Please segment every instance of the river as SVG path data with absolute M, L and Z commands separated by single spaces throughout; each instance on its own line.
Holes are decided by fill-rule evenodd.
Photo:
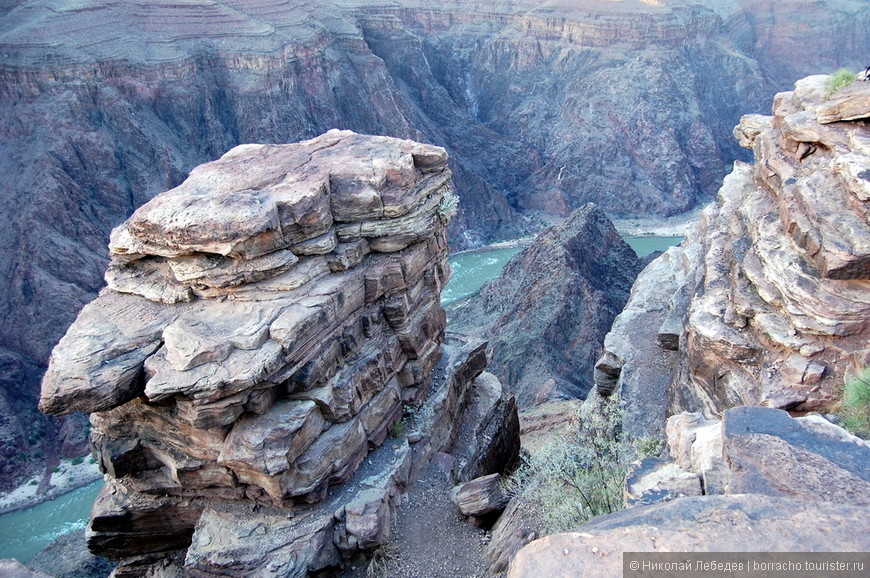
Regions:
M 442 305 L 447 305 L 474 295 L 487 281 L 498 276 L 505 265 L 522 247 L 487 249 L 464 252 L 451 256 L 450 262 L 453 273 L 441 296 Z M 631 246 L 639 257 L 644 257 L 656 251 L 663 251 L 672 246 L 680 243 L 684 237 L 636 236 L 638 237 L 625 237 L 625 241 Z
M 85 528 L 91 508 L 103 484 L 102 479 L 58 497 L 29 508 L 12 512 L 0 516 L 0 558 L 16 558 L 20 561 L 26 562 L 47 545 L 64 534 Z
M 15 558 L 26 563 L 38 552 L 55 539 L 66 533 L 84 528 L 90 513 L 91 507 L 102 486 L 102 480 L 33 507 L 0 516 L 0 558 Z M 442 293 L 442 303 L 446 305 L 473 295 L 489 280 L 499 275 L 504 266 L 522 247 L 477 250 L 456 254 L 449 259 L 454 274 Z M 655 251 L 663 250 L 682 241 L 682 237 L 627 237 L 626 240 L 639 256 L 643 257 Z

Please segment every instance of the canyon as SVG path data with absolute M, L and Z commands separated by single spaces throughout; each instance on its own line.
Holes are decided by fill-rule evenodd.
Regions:
M 0 168 L 6 177 L 1 200 L 5 224 L 0 233 L 0 314 L 0 465 L 4 487 L 23 479 L 28 471 L 52 456 L 82 454 L 86 443 L 80 415 L 49 421 L 34 410 L 38 384 L 50 351 L 80 308 L 102 289 L 108 232 L 157 193 L 179 184 L 194 166 L 219 157 L 237 144 L 295 142 L 337 128 L 413 139 L 447 147 L 462 208 L 448 233 L 454 250 L 525 234 L 593 200 L 610 214 L 674 214 L 710 199 L 734 159 L 747 159 L 729 136 L 741 113 L 761 111 L 774 90 L 786 88 L 798 77 L 843 66 L 864 67 L 855 57 L 870 41 L 868 8 L 858 1 L 832 0 L 817 3 L 744 1 L 600 2 L 441 4 L 437 8 L 417 1 L 255 2 L 85 2 L 38 0 L 0 4 Z
M 730 135 L 743 113 L 767 111 L 772 93 L 790 88 L 798 78 L 844 66 L 863 70 L 862 49 L 870 44 L 870 8 L 857 0 L 829 0 L 815 3 L 730 0 L 504 2 L 475 4 L 345 0 L 318 3 L 273 1 L 115 2 L 39 0 L 0 3 L 0 162 L 5 179 L 0 198 L 0 313 L 0 481 L 8 489 L 60 455 L 77 456 L 88 450 L 87 422 L 79 412 L 49 419 L 35 410 L 39 387 L 51 351 L 84 306 L 100 294 L 139 292 L 140 303 L 161 301 L 195 302 L 299 266 L 292 245 L 279 255 L 251 255 L 257 263 L 210 278 L 208 258 L 167 264 L 178 256 L 113 237 L 111 259 L 105 248 L 111 231 L 158 194 L 181 184 L 193 169 L 244 143 L 280 144 L 310 139 L 336 128 L 432 143 L 447 152 L 460 208 L 436 251 L 474 247 L 534 232 L 592 201 L 611 216 L 672 215 L 712 200 L 728 172 L 729 192 L 745 186 L 750 170 L 735 161 L 750 161 L 747 145 L 775 164 L 768 182 L 803 178 L 764 135 L 769 126 L 761 117 L 744 122 L 741 143 Z M 661 288 L 652 298 L 659 310 L 640 309 L 661 384 L 669 381 L 671 360 L 680 363 L 684 388 L 677 393 L 658 390 L 670 407 L 717 413 L 739 401 L 800 410 L 825 409 L 835 385 L 858 361 L 859 353 L 838 354 L 840 338 L 856 339 L 861 298 L 851 290 L 842 318 L 828 286 L 849 283 L 866 267 L 836 252 L 832 235 L 814 215 L 783 213 L 791 234 L 811 258 L 790 278 L 805 292 L 795 297 L 789 281 L 747 293 L 745 277 L 758 281 L 771 268 L 787 271 L 790 255 L 769 242 L 735 271 L 718 271 L 715 259 L 729 260 L 729 249 L 721 244 L 705 258 L 697 248 L 667 254 L 673 265 L 657 262 L 675 292 Z M 225 470 L 204 458 L 150 449 L 119 431 L 123 418 L 95 427 L 110 471 L 160 472 L 165 478 L 227 479 Z M 792 116 L 820 103 L 819 90 L 803 87 L 796 102 L 778 99 L 779 119 L 789 119 L 795 151 L 813 161 L 843 146 L 845 137 Z M 257 375 L 230 399 L 183 400 L 179 407 L 194 428 L 222 423 L 270 402 Z M 680 313 L 698 279 L 693 258 L 710 262 L 707 290 L 728 302 L 725 313 L 699 300 L 691 312 L 699 330 L 687 336 L 690 353 L 658 352 L 657 337 L 680 349 Z M 605 344 L 612 357 L 598 367 L 599 381 L 629 392 L 638 365 L 630 363 L 615 333 Z M 80 392 L 44 408 L 60 414 L 72 409 L 101 412 L 141 394 L 136 371 L 113 400 L 81 404 Z M 765 214 L 772 201 L 762 195 L 746 206 L 728 205 L 702 222 L 710 236 L 722 226 L 739 229 L 735 214 Z M 660 433 L 665 422 L 638 405 L 628 427 Z M 740 238 L 770 240 L 772 219 L 759 220 Z M 795 313 L 811 288 L 823 288 L 813 297 L 824 311 Z M 211 248 L 238 256 L 273 241 L 263 237 L 242 248 Z M 794 199 L 809 198 L 816 184 L 787 188 Z M 273 492 L 255 485 L 272 500 L 285 491 L 249 471 Z M 766 323 L 764 335 L 745 338 L 742 329 Z M 723 371 L 710 369 L 706 356 L 718 352 Z M 163 283 L 168 269 L 188 279 L 179 283 Z M 841 180 L 855 166 L 847 159 L 837 166 Z M 750 370 L 732 359 L 736 350 L 754 364 Z M 151 256 L 121 259 L 122 247 Z M 824 332 L 844 319 L 848 334 Z M 326 240 L 305 250 L 331 252 Z M 821 286 L 811 279 L 817 269 L 827 276 Z M 198 284 L 203 277 L 213 284 L 204 294 Z M 332 260 L 356 259 L 360 250 Z

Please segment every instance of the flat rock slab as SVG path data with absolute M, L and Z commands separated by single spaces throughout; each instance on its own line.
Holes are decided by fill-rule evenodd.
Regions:
M 723 456 L 731 471 L 728 486 L 728 494 L 752 493 L 798 497 L 810 500 L 833 501 L 856 504 L 870 504 L 870 445 L 857 439 L 844 439 L 845 432 L 839 427 L 817 420 L 793 419 L 785 411 L 759 407 L 737 407 L 725 412 L 723 420 Z
M 630 509 L 593 519 L 575 532 L 552 535 L 533 542 L 520 551 L 511 563 L 508 578 L 573 577 L 589 576 L 604 577 L 622 577 L 624 552 L 860 552 L 870 550 L 870 520 L 866 515 L 867 506 L 827 503 L 757 495 L 711 496 L 677 498 L 670 502 Z

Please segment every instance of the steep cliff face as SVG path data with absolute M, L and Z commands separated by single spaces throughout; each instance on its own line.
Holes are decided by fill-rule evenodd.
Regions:
M 0 297 L 2 363 L 14 371 L 0 376 L 5 405 L 30 407 L 47 353 L 81 308 L 102 286 L 105 234 L 155 194 L 178 184 L 192 168 L 243 142 L 285 143 L 312 137 L 334 127 L 434 142 L 449 149 L 462 209 L 450 230 L 454 247 L 469 247 L 528 231 L 528 223 L 516 211 L 547 221 L 594 200 L 610 212 L 673 214 L 711 196 L 731 160 L 741 154 L 727 135 L 741 113 L 759 109 L 773 86 L 783 89 L 793 70 L 820 72 L 838 65 L 864 66 L 851 58 L 870 42 L 867 9 L 859 2 L 832 0 L 797 7 L 779 2 L 555 2 L 543 7 L 527 1 L 470 8 L 467 4 L 351 0 L 318 3 L 225 1 L 199 4 L 165 2 L 81 3 L 33 0 L 1 3 L 0 46 L 0 168 L 9 176 L 0 199 L 7 222 L 0 232 Z M 9 443 L 0 445 L 5 481 L 19 469 L 10 459 L 46 451 L 45 442 L 21 444 L 26 427 L 9 426 Z
M 621 315 L 605 344 L 608 352 L 599 362 L 598 387 L 606 394 L 615 384 L 606 378 L 617 374 L 621 393 L 639 418 L 648 406 L 657 416 L 641 429 L 661 431 L 666 414 L 687 410 L 718 415 L 727 408 L 742 405 L 760 405 L 800 411 L 829 410 L 839 398 L 842 381 L 867 365 L 868 275 L 867 169 L 870 156 L 866 118 L 870 118 L 870 84 L 859 81 L 831 96 L 826 95 L 826 76 L 812 76 L 797 82 L 794 90 L 776 95 L 772 116 L 746 115 L 734 132 L 740 143 L 754 151 L 755 164 L 737 163 L 719 191 L 718 201 L 703 212 L 696 234 L 681 248 L 673 249 L 644 272 L 635 286 L 637 305 Z M 662 345 L 673 359 L 655 381 L 640 369 L 649 366 L 650 356 L 640 358 L 632 341 Z M 647 403 L 654 388 L 657 403 Z M 640 323 L 643 318 L 655 319 L 655 323 Z
M 775 97 L 772 116 L 747 115 L 734 131 L 739 142 L 754 151 L 755 164 L 737 163 L 720 190 L 716 203 L 705 209 L 696 234 L 649 265 L 634 285 L 630 302 L 605 340 L 606 352 L 596 366 L 597 392 L 620 397 L 625 432 L 667 439 L 668 453 L 633 464 L 625 480 L 625 510 L 595 518 L 571 532 L 538 539 L 518 553 L 507 575 L 518 578 L 553 574 L 566 562 L 582 573 L 587 568 L 602 576 L 622 576 L 622 553 L 643 551 L 742 552 L 866 551 L 870 546 L 863 517 L 870 488 L 870 445 L 820 415 L 836 410 L 844 380 L 868 365 L 867 336 L 870 314 L 870 226 L 867 219 L 870 199 L 870 82 L 857 82 L 830 95 L 826 76 L 811 76 Z
M 150 559 L 124 562 L 118 575 L 139 575 L 148 564 L 167 557 L 187 574 L 245 576 L 267 571 L 299 576 L 341 563 L 341 555 L 374 548 L 390 539 L 389 522 L 403 488 L 434 452 L 449 450 L 458 435 L 462 411 L 485 364 L 485 343 L 453 340 L 442 349 L 446 319 L 438 296 L 448 277 L 446 228 L 455 208 L 445 150 L 395 138 L 362 136 L 348 131 L 330 131 L 317 138 L 291 145 L 243 145 L 198 168 L 179 186 L 152 199 L 112 232 L 106 290 L 85 307 L 53 352 L 42 386 L 40 409 L 58 415 L 79 411 L 91 414 L 91 444 L 109 480 L 96 503 L 87 532 L 91 552 L 117 560 L 152 554 Z M 396 429 L 394 443 L 381 447 L 408 405 L 418 408 L 413 445 Z M 495 452 L 488 442 L 477 444 L 470 461 Z M 504 466 L 504 459 L 484 465 L 486 475 Z M 495 395 L 490 405 L 510 405 Z
M 563 223 L 544 230 L 531 246 L 516 255 L 505 267 L 500 277 L 486 284 L 479 294 L 450 312 L 450 325 L 453 330 L 488 338 L 492 349 L 491 370 L 515 392 L 522 408 L 529 408 L 549 400 L 583 398 L 592 386 L 592 370 L 600 351 L 600 345 L 614 318 L 622 309 L 641 264 L 633 250 L 625 243 L 601 209 L 593 204 L 576 211 Z

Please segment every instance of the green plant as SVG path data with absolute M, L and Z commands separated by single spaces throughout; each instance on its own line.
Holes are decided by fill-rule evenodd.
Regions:
M 406 430 L 406 426 L 404 422 L 400 419 L 393 423 L 390 429 L 390 435 L 394 438 L 400 438 L 404 435 Z
M 442 196 L 436 209 L 437 214 L 444 219 L 449 221 L 451 219 L 458 213 L 460 197 L 449 191 Z
M 597 406 L 579 417 L 579 428 L 574 436 L 554 440 L 539 451 L 526 457 L 525 462 L 508 482 L 507 489 L 512 494 L 522 493 L 524 498 L 540 503 L 540 513 L 549 532 L 560 532 L 575 528 L 592 517 L 621 509 L 624 480 L 628 464 L 642 455 L 660 451 L 659 441 L 626 439 L 621 430 L 621 415 L 617 400 L 598 400 Z
M 71 460 L 71 464 L 74 465 L 79 465 L 83 463 L 84 459 L 83 457 L 76 457 Z
M 867 368 L 846 383 L 843 396 L 843 411 L 841 415 L 844 427 L 853 433 L 862 437 L 870 438 L 870 367 Z
M 51 472 L 54 473 L 58 473 L 60 470 L 61 469 L 57 466 L 53 466 L 51 469 Z
M 35 480 L 30 480 L 32 481 L 28 484 L 31 486 L 39 485 L 37 484 L 39 483 Z
M 828 98 L 843 88 L 850 85 L 857 80 L 857 75 L 853 72 L 845 68 L 841 68 L 831 75 L 828 78 L 825 85 L 825 94 Z

